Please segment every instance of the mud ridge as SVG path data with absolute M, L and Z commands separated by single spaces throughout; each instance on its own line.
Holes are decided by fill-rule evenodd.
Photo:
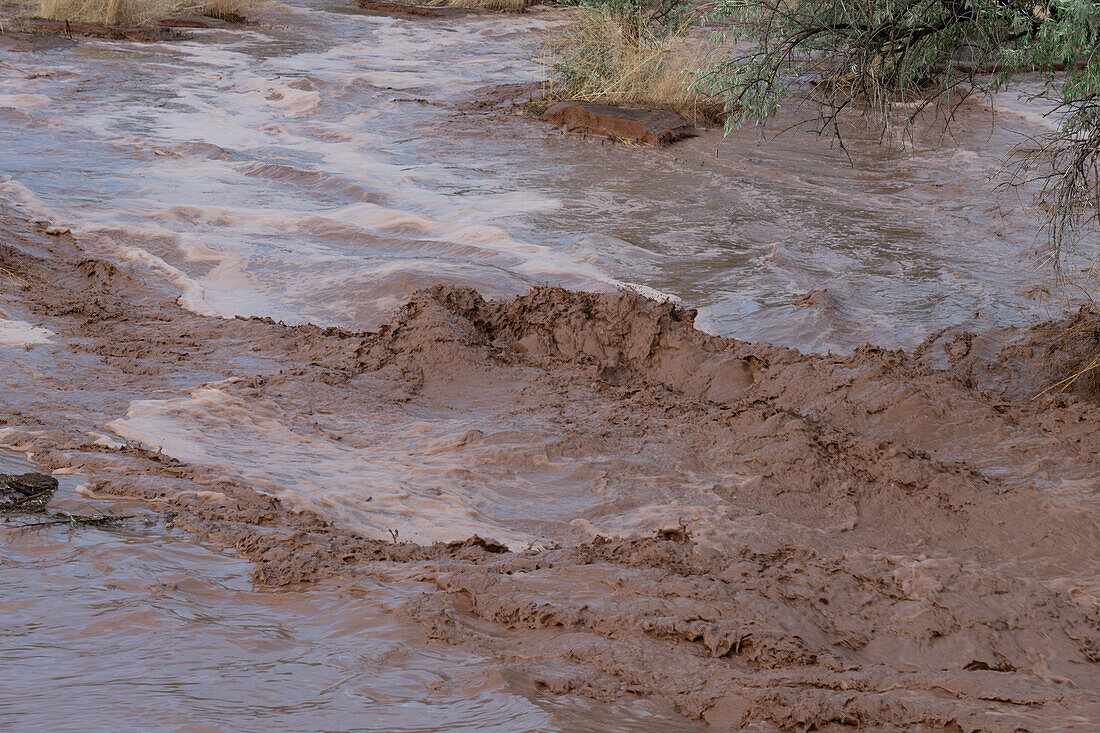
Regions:
M 583 293 L 543 287 L 509 300 L 486 300 L 473 290 L 442 286 L 417 293 L 376 333 L 200 316 L 179 306 L 179 294 L 133 263 L 111 261 L 91 244 L 6 208 L 0 211 L 3 316 L 47 330 L 50 343 L 5 351 L 0 443 L 29 452 L 40 466 L 83 474 L 91 495 L 141 501 L 171 523 L 253 559 L 258 582 L 278 586 L 330 578 L 420 581 L 435 589 L 402 609 L 430 638 L 491 652 L 521 685 L 609 700 L 634 695 L 666 700 L 682 713 L 722 729 L 1085 730 L 1100 716 L 1100 590 L 1096 487 L 1100 479 L 1100 409 L 1082 392 L 1036 394 L 1034 364 L 1058 327 L 976 335 L 944 331 L 912 353 L 865 347 L 848 356 L 820 356 L 708 335 L 694 328 L 694 312 L 627 292 Z M 145 404 L 218 427 L 195 395 L 206 395 L 327 449 L 421 456 L 408 498 L 387 504 L 381 481 L 355 504 L 314 501 L 314 494 L 216 456 L 174 454 L 173 443 L 138 431 Z M 465 486 L 471 511 L 489 531 L 424 542 L 384 536 L 390 506 L 431 517 L 437 493 Z M 421 496 L 415 483 L 440 486 Z

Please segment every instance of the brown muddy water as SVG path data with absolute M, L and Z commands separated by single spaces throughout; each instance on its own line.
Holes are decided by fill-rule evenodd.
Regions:
M 757 132 L 711 133 L 657 153 L 565 136 L 506 107 L 472 105 L 493 85 L 540 79 L 539 42 L 560 12 L 431 20 L 371 16 L 328 1 L 270 6 L 260 24 L 157 45 L 88 41 L 31 51 L 0 45 L 0 444 L 0 471 L 53 470 L 63 483 L 53 509 L 136 514 L 115 527 L 18 528 L 33 515 L 3 522 L 0 726 L 23 730 L 665 731 L 706 729 L 1095 730 L 1100 726 L 1100 587 L 1096 493 L 1100 480 L 1100 410 L 1078 394 L 1037 394 L 1060 374 L 1048 350 L 1061 326 L 1077 324 L 1071 353 L 1092 349 L 1093 320 L 1065 317 L 1063 295 L 1038 259 L 1033 203 L 990 182 L 1008 148 L 1049 123 L 1009 92 L 995 120 L 980 102 L 963 107 L 955 131 L 882 146 L 871 131 L 849 130 L 847 153 L 803 130 L 765 141 Z
M 0 699 L 0 718 L 10 730 L 153 730 L 162 731 L 251 730 L 462 731 L 497 730 L 594 731 L 689 730 L 694 728 L 635 705 L 609 705 L 571 698 L 519 694 L 491 660 L 453 646 L 427 646 L 416 628 L 397 619 L 394 608 L 423 591 L 415 583 L 330 585 L 298 591 L 269 591 L 250 583 L 248 562 L 166 528 L 138 502 L 111 502 L 113 513 L 133 512 L 139 517 L 113 528 L 25 528 L 20 525 L 43 521 L 40 515 L 15 516 L 1 526 L 0 563 L 4 576 L 2 650 L 7 681 Z M 104 508 L 90 499 L 80 478 L 61 476 L 62 487 L 50 506 L 53 511 L 81 514 Z M 34 469 L 21 455 L 2 453 L 0 472 L 20 473 Z

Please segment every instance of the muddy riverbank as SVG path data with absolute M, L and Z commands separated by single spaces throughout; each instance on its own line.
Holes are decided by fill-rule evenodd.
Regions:
M 435 587 L 423 582 L 372 578 L 360 571 L 366 558 L 393 558 L 395 562 L 449 558 L 477 563 L 499 548 L 485 541 L 433 547 L 372 541 L 312 513 L 298 513 L 214 466 L 176 460 L 139 441 L 125 441 L 102 426 L 136 398 L 185 396 L 206 383 L 260 370 L 279 373 L 279 363 L 309 365 L 306 343 L 343 343 L 339 333 L 266 323 L 197 317 L 173 303 L 175 296 L 135 277 L 143 268 L 95 260 L 67 234 L 54 235 L 5 208 L 0 346 L 3 375 L 0 472 L 53 471 L 62 483 L 50 509 L 77 514 L 104 512 L 135 517 L 108 528 L 19 528 L 40 515 L 12 515 L 0 524 L 0 548 L 9 614 L 0 643 L 12 680 L 0 696 L 0 720 L 25 730 L 229 728 L 254 731 L 271 721 L 280 727 L 379 731 L 540 730 L 579 733 L 590 731 L 692 730 L 666 705 L 628 700 L 617 706 L 576 696 L 551 696 L 505 671 L 491 655 L 428 640 L 420 623 L 403 618 L 401 608 Z M 55 699 L 72 695 L 86 707 L 78 719 Z
M 944 334 L 912 353 L 863 348 L 847 357 L 821 356 L 707 335 L 692 328 L 692 313 L 625 293 L 583 294 L 551 287 L 512 300 L 486 301 L 472 290 L 444 287 L 419 293 L 377 332 L 196 315 L 175 303 L 178 294 L 142 279 L 140 265 L 97 260 L 70 234 L 51 235 L 7 208 L 0 265 L 19 276 L 4 280 L 3 441 L 44 467 L 80 476 L 85 497 L 139 499 L 181 529 L 247 557 L 259 583 L 422 583 L 433 589 L 396 603 L 392 612 L 432 640 L 491 658 L 514 685 L 616 701 L 641 696 L 722 728 L 857 725 L 994 730 L 1086 727 L 1098 715 L 1096 566 L 1097 406 L 1073 394 L 1032 398 L 1041 348 L 1011 346 L 1038 333 Z M 188 429 L 204 434 L 204 453 L 179 461 Z M 280 476 L 263 471 L 263 456 L 279 451 Z M 510 546 L 467 540 L 474 533 Z

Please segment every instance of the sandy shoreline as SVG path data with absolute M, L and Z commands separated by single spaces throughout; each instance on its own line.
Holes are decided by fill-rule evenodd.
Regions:
M 820 356 L 706 335 L 692 328 L 692 314 L 625 293 L 587 294 L 544 288 L 510 301 L 486 301 L 471 290 L 443 287 L 417 294 L 382 330 L 367 333 L 195 315 L 174 303 L 179 293 L 148 283 L 136 267 L 94 259 L 71 234 L 49 235 L 14 209 L 4 209 L 0 266 L 19 275 L 3 281 L 4 317 L 54 334 L 3 359 L 3 444 L 29 452 L 44 469 L 77 469 L 93 495 L 141 500 L 179 527 L 251 559 L 257 582 L 274 586 L 362 578 L 426 581 L 439 589 L 404 605 L 399 615 L 422 626 L 428 638 L 489 653 L 521 684 L 609 700 L 635 695 L 668 702 L 682 714 L 722 729 L 853 725 L 903 729 L 1010 730 L 1087 729 L 1100 713 L 1096 565 L 1100 541 L 1093 491 L 1100 471 L 1097 406 L 1075 395 L 1032 396 L 1054 374 L 1041 371 L 1045 332 L 940 335 L 913 354 L 864 348 L 847 357 Z M 538 550 L 481 542 L 397 543 L 345 522 L 342 506 L 305 506 L 292 487 L 255 486 L 220 466 L 186 462 L 108 430 L 141 400 L 188 400 L 211 386 L 226 398 L 340 442 L 366 440 L 365 416 L 386 415 L 401 440 L 400 422 L 459 412 L 483 414 L 488 422 L 531 426 L 530 446 L 478 429 L 434 447 L 452 464 L 522 488 L 559 470 L 590 480 L 592 494 L 555 509 L 552 483 L 518 500 L 547 503 L 544 515 L 496 516 L 502 534 L 538 538 Z

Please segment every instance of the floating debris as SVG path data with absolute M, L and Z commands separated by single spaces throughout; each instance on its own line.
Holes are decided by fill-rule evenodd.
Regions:
M 0 474 L 0 512 L 45 512 L 45 506 L 55 493 L 58 487 L 58 481 L 51 476 L 40 473 L 26 473 L 21 475 L 5 474 Z
M 67 525 L 74 528 L 78 526 L 102 526 L 114 524 L 123 520 L 133 518 L 134 515 L 112 515 L 108 514 L 90 515 L 79 515 L 66 512 L 48 513 L 49 520 L 15 525 L 17 529 L 39 528 L 49 526 Z

